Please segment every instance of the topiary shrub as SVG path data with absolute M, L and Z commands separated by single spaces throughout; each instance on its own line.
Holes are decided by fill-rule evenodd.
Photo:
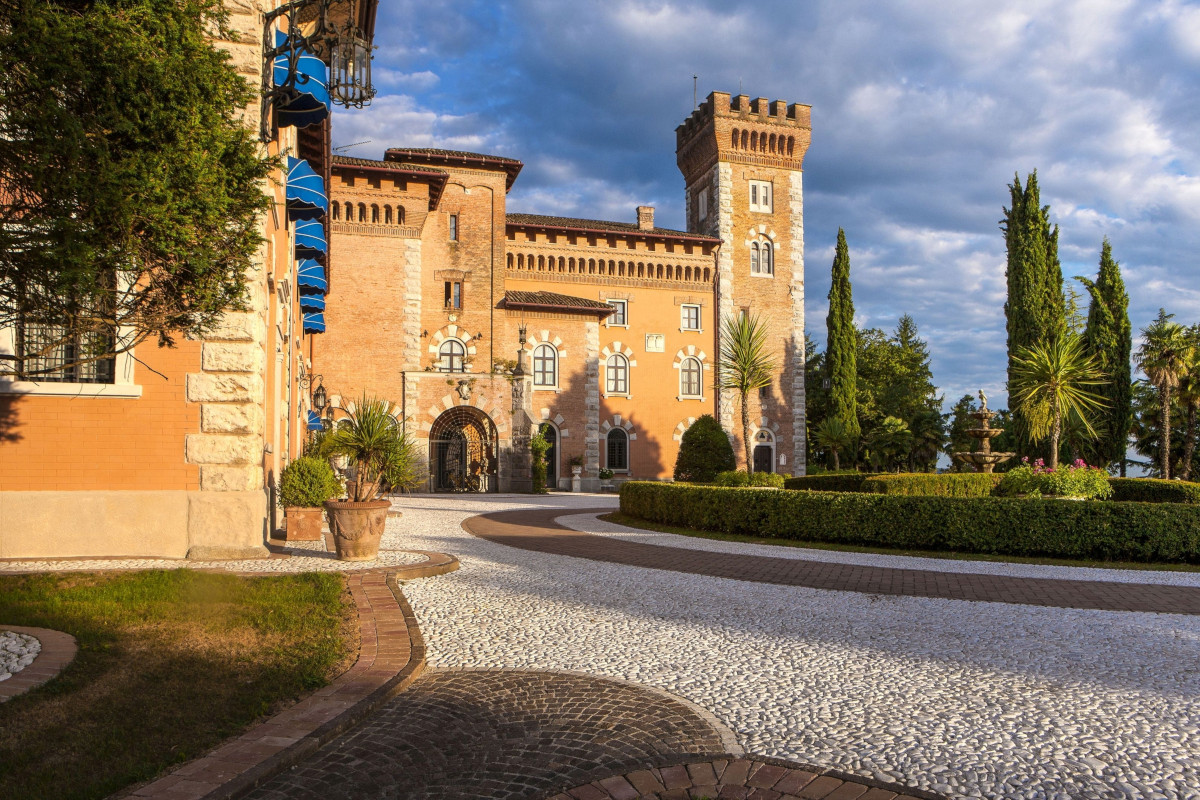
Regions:
M 706 414 L 696 419 L 683 435 L 674 470 L 674 480 L 698 483 L 708 483 L 713 481 L 719 473 L 734 470 L 736 466 L 732 445 L 728 436 L 717 420 L 712 415 Z
M 784 488 L 794 490 L 840 492 L 857 492 L 862 490 L 862 483 L 874 474 L 852 471 L 835 473 L 823 473 L 815 475 L 789 478 L 785 480 Z
M 1144 478 L 1110 478 L 1109 483 L 1113 490 L 1112 501 L 1126 502 L 1175 503 L 1200 504 L 1200 484 L 1193 482 Z
M 866 493 L 911 496 L 974 497 L 990 497 L 1003 477 L 999 474 L 971 473 L 950 473 L 944 474 L 922 473 L 869 475 L 862 482 L 859 490 Z
M 1200 563 L 1200 507 L 1178 503 L 1065 502 L 1057 499 L 972 498 L 905 496 L 805 491 L 755 492 L 732 488 L 629 481 L 621 487 L 620 508 L 623 514 L 666 525 L 760 537 L 934 551 L 1166 563 Z
M 281 473 L 278 500 L 280 506 L 298 508 L 320 508 L 327 501 L 340 495 L 343 488 L 327 460 L 310 456 L 303 456 L 292 461 L 284 467 Z
M 716 475 L 713 481 L 714 485 L 725 487 L 762 487 L 784 489 L 785 479 L 783 475 L 765 472 L 748 473 L 744 471 L 724 471 Z

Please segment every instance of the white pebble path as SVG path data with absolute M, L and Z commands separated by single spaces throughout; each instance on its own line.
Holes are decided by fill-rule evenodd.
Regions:
M 342 572 L 412 565 L 426 560 L 426 556 L 394 547 L 395 539 L 384 534 L 377 560 L 358 562 L 339 561 L 335 552 L 326 551 L 324 542 L 289 541 L 283 550 L 292 557 L 286 559 L 272 558 L 225 561 L 202 561 L 183 559 L 162 559 L 140 558 L 116 559 L 28 560 L 6 561 L 0 563 L 0 574 L 9 573 L 165 569 L 211 569 L 243 573 L 276 574 L 307 572 Z
M 33 663 L 41 651 L 41 642 L 34 636 L 17 632 L 5 630 L 0 630 L 0 681 L 7 680 Z
M 1041 799 L 1200 799 L 1200 617 L 1096 611 L 835 592 L 753 583 L 615 565 L 519 550 L 478 539 L 461 530 L 460 521 L 479 512 L 532 506 L 528 497 L 412 497 L 396 502 L 405 518 L 387 523 L 407 547 L 448 552 L 460 557 L 460 571 L 404 584 L 427 641 L 430 666 L 568 669 L 621 678 L 669 690 L 714 711 L 750 752 L 788 758 L 963 797 Z M 616 503 L 612 497 L 553 495 L 535 503 L 572 509 Z M 737 552 L 760 552 L 753 546 L 704 541 Z M 699 542 L 663 534 L 658 543 Z

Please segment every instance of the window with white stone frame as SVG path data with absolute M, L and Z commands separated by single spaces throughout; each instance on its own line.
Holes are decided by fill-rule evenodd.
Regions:
M 757 212 L 770 213 L 773 211 L 773 188 L 771 183 L 767 181 L 750 180 L 749 183 L 749 210 Z
M 541 344 L 535 348 L 533 356 L 533 382 L 535 387 L 544 388 L 557 388 L 557 370 L 558 354 L 556 349 L 551 344 Z
M 685 398 L 702 398 L 702 364 L 698 358 L 689 357 L 684 359 L 680 364 L 680 397 Z
M 606 319 L 606 326 L 611 327 L 628 327 L 628 304 L 627 300 L 621 299 L 606 299 L 605 302 L 616 310 Z
M 625 430 L 618 427 L 609 431 L 606 437 L 606 468 L 615 472 L 629 472 L 629 437 Z
M 629 395 L 629 361 L 623 354 L 613 354 L 606 360 L 606 395 Z
M 465 358 L 466 350 L 462 342 L 456 339 L 448 339 L 440 345 L 438 370 L 442 372 L 465 372 Z
M 681 331 L 701 331 L 701 306 L 697 304 L 683 304 L 681 307 Z
M 765 240 L 750 242 L 750 275 L 765 276 L 769 277 L 774 275 L 774 255 L 772 242 Z

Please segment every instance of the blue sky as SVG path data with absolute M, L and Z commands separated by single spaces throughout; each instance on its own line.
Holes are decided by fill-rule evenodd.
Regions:
M 674 161 L 674 129 L 692 109 L 692 74 L 698 74 L 700 98 L 715 90 L 813 105 L 813 141 L 805 162 L 807 328 L 823 347 L 830 265 L 838 226 L 848 233 L 858 323 L 891 330 L 900 314 L 911 313 L 931 347 L 934 378 L 949 402 L 981 387 L 1000 402 L 1005 398 L 1004 245 L 998 226 L 1014 174 L 1038 170 L 1043 199 L 1060 229 L 1064 276 L 1094 276 L 1102 237 L 1109 236 L 1127 282 L 1135 331 L 1149 323 L 1161 305 L 1184 323 L 1200 322 L 1200 4 L 1170 1 L 904 2 L 841 0 L 638 2 L 631 0 L 518 0 L 503 2 L 383 0 L 378 13 L 374 81 L 380 94 L 368 110 L 337 113 L 334 146 L 370 141 L 342 152 L 376 158 L 389 146 L 434 146 L 515 156 L 527 164 L 509 196 L 509 211 L 633 221 L 636 204 L 655 205 L 660 226 L 683 228 L 683 181 Z

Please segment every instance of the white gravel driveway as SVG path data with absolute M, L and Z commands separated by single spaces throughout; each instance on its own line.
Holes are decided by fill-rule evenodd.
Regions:
M 1078 610 L 822 591 L 649 570 L 518 550 L 475 538 L 460 528 L 461 520 L 478 513 L 532 505 L 576 508 L 615 505 L 614 497 L 555 495 L 542 499 L 514 496 L 408 496 L 395 502 L 404 518 L 389 520 L 385 546 L 445 551 L 460 557 L 460 571 L 403 585 L 427 639 L 430 666 L 568 669 L 621 678 L 670 690 L 714 712 L 752 753 L 783 757 L 965 797 L 1016 798 L 1200 798 L 1200 617 Z M 729 543 L 687 539 L 688 546 L 728 551 Z M 955 561 L 955 570 L 993 570 Z M 677 537 L 655 535 L 655 544 L 673 544 Z M 1087 570 L 1086 579 L 1103 578 L 1105 571 Z M 896 562 L 871 555 L 872 563 Z M 1192 583 L 1193 577 L 1163 581 Z M 1046 576 L 1064 577 L 1051 567 Z

